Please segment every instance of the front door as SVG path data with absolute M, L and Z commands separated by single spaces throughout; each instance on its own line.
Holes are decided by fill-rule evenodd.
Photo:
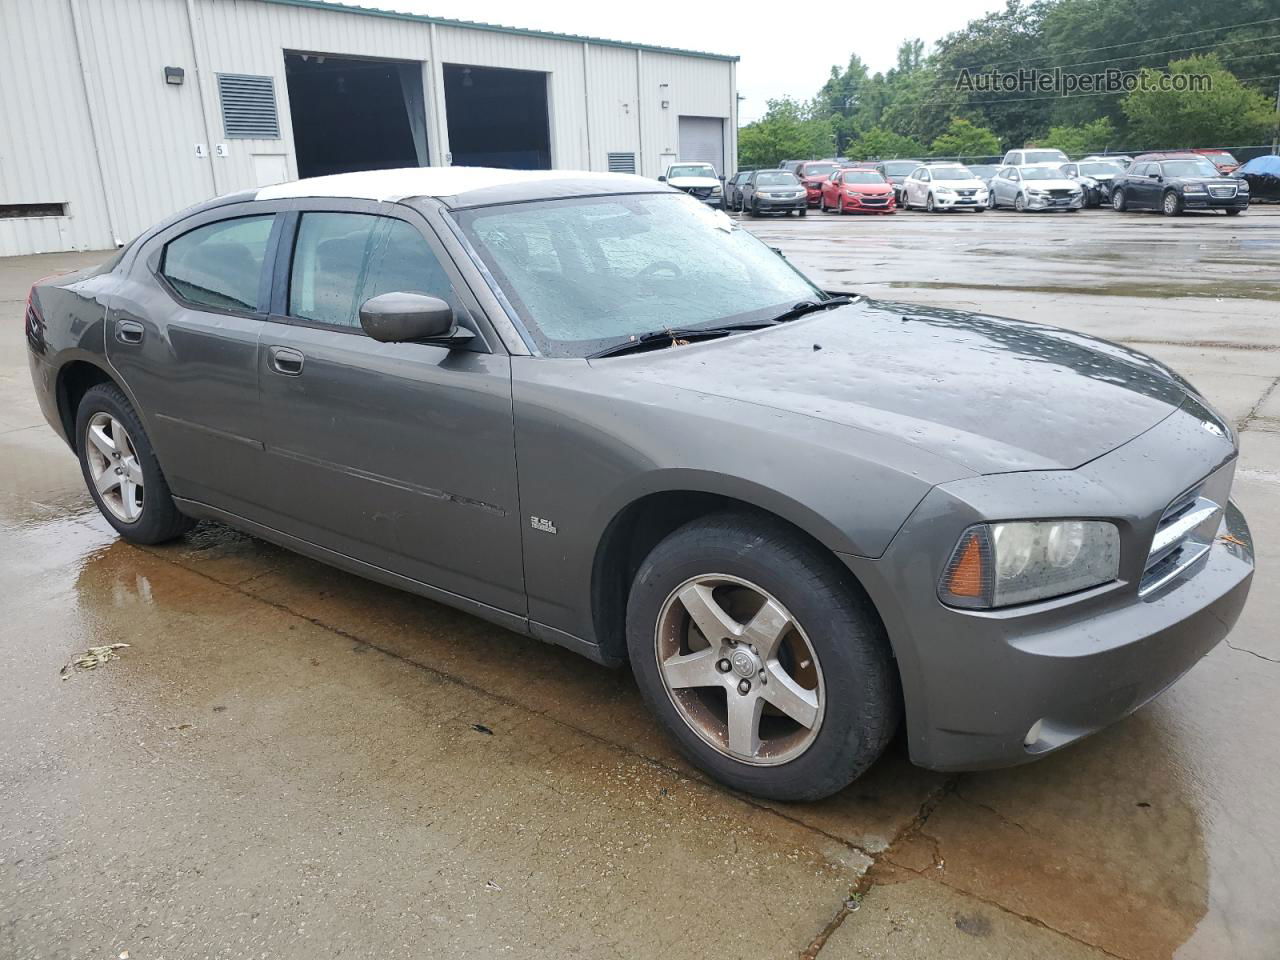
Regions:
M 292 252 L 278 261 L 272 314 L 263 333 L 259 375 L 266 436 L 266 477 L 277 529 L 347 556 L 505 611 L 523 614 L 525 607 L 517 494 L 509 358 L 491 350 L 482 335 L 463 350 L 422 343 L 380 343 L 365 335 L 359 324 L 359 306 L 371 296 L 394 291 L 424 293 L 447 300 L 467 326 L 480 312 L 427 223 L 406 210 L 406 220 L 367 212 L 373 206 L 347 202 L 346 209 L 304 209 L 292 219 L 284 241 Z

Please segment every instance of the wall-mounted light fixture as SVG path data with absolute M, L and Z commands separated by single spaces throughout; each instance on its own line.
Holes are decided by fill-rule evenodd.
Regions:
M 180 85 L 184 84 L 185 74 L 184 68 L 178 67 L 166 66 L 164 69 L 164 75 L 165 83 L 171 85 Z
M 667 110 L 670 106 L 669 91 L 669 83 L 662 83 L 659 85 L 661 101 L 660 102 L 662 108 Z

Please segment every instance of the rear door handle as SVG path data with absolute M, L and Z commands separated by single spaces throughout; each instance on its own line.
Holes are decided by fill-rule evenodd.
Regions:
M 129 344 L 138 344 L 142 342 L 144 335 L 144 328 L 142 324 L 136 321 L 121 319 L 116 322 L 116 337 L 119 342 Z
M 268 353 L 271 367 L 275 372 L 288 376 L 297 376 L 302 373 L 304 362 L 304 355 L 299 351 L 290 348 L 279 346 L 273 346 L 268 348 Z

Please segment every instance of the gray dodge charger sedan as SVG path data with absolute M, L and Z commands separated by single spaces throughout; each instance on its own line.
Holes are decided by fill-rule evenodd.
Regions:
M 1237 435 L 1191 385 L 1154 359 L 1114 344 L 1033 323 L 828 294 L 729 218 L 664 185 L 634 176 L 447 168 L 345 174 L 226 196 L 186 211 L 144 233 L 101 266 L 36 284 L 25 316 L 32 377 L 44 414 L 78 457 L 90 495 L 123 538 L 148 545 L 179 537 L 198 519 L 219 521 L 358 574 L 429 597 L 609 665 L 629 662 L 648 705 L 691 761 L 734 788 L 778 799 L 814 799 L 841 789 L 875 761 L 902 722 L 912 761 L 939 770 L 1015 765 L 1061 747 L 1137 709 L 1171 684 L 1226 635 L 1244 604 L 1254 568 L 1249 529 L 1230 499 Z

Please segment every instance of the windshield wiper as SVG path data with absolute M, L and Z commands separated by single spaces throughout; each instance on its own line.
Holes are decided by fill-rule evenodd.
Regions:
M 626 341 L 609 346 L 588 355 L 586 359 L 595 359 L 623 354 L 631 352 L 654 348 L 662 341 L 666 341 L 668 345 L 682 345 L 693 340 L 716 338 L 736 332 L 767 328 L 774 325 L 774 321 L 734 324 L 712 327 L 688 329 L 679 329 L 665 328 L 634 335 Z
M 818 301 L 803 301 L 796 303 L 793 307 L 772 319 L 773 324 L 789 321 L 812 312 L 823 310 L 836 306 L 845 305 L 853 302 L 852 297 L 841 295 Z

